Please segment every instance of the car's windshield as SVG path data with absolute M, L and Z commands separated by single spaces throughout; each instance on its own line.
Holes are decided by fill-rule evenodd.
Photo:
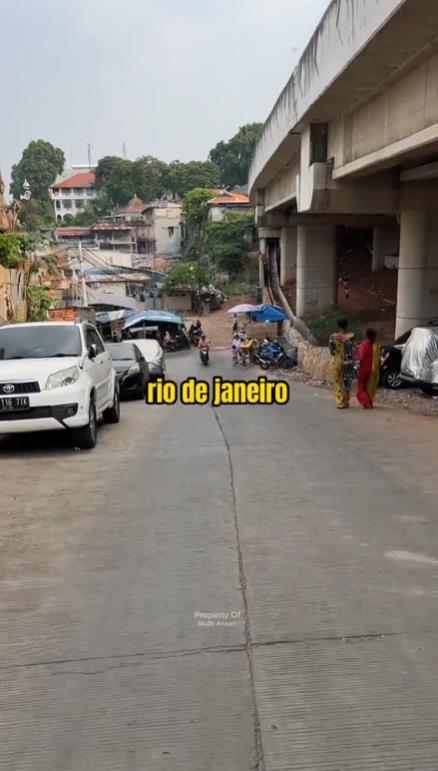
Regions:
M 15 325 L 0 330 L 0 360 L 23 359 L 34 359 L 80 356 L 82 351 L 80 332 L 76 326 L 48 325 L 37 325 L 33 326 Z
M 134 347 L 132 345 L 120 344 L 108 344 L 107 348 L 111 356 L 114 361 L 125 361 L 135 360 L 136 358 Z

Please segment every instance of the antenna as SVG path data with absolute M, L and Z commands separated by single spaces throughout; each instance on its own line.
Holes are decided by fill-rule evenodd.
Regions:
M 127 155 L 127 151 L 126 142 L 123 142 L 122 149 L 123 157 L 126 161 Z
M 92 167 L 92 147 L 91 143 L 88 143 L 88 165 L 91 170 Z

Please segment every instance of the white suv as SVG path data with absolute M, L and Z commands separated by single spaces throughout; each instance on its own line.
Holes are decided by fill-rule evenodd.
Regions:
M 62 429 L 71 431 L 73 443 L 82 449 L 90 449 L 95 446 L 97 437 L 97 423 L 103 417 L 107 423 L 118 423 L 120 416 L 119 395 L 116 376 L 110 355 L 95 327 L 87 322 L 38 322 L 0 326 L 0 433 L 5 434 Z

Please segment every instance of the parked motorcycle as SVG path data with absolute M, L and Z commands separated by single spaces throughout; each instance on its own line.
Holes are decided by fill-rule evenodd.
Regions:
M 284 349 L 279 343 L 271 342 L 262 346 L 261 350 L 256 354 L 259 364 L 262 369 L 267 370 L 273 367 L 277 367 L 288 370 L 294 368 L 297 364 L 297 349 L 295 348 Z

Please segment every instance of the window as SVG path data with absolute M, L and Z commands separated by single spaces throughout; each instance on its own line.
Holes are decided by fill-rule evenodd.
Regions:
M 61 204 L 60 201 L 57 200 L 55 204 L 56 208 L 56 209 L 60 209 L 61 208 Z
M 84 207 L 84 202 L 81 200 L 76 200 L 75 202 L 77 210 L 78 209 L 83 209 Z
M 37 324 L 31 327 L 13 326 L 0 330 L 0 360 L 23 359 L 59 358 L 67 356 L 79 356 L 81 352 L 81 340 L 79 330 L 77 326 L 51 325 L 42 326 Z
M 64 209 L 71 209 L 72 207 L 72 202 L 71 201 L 67 201 L 63 202 Z
M 84 192 L 84 189 L 82 188 L 74 188 L 73 190 L 73 194 L 77 196 L 83 196 Z
M 86 327 L 86 343 L 88 351 L 90 346 L 95 344 L 98 354 L 103 353 L 105 349 L 102 341 L 96 330 L 91 327 Z
M 168 227 L 168 232 L 169 238 L 170 238 L 174 237 L 175 231 L 175 227 L 171 226 Z

